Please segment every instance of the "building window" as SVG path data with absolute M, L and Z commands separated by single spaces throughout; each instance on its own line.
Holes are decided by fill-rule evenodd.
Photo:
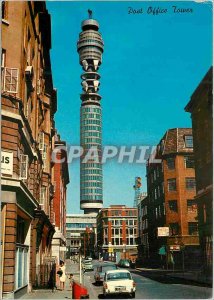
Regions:
M 189 222 L 188 225 L 188 229 L 189 235 L 198 235 L 198 223 L 196 222 Z
M 185 141 L 185 147 L 188 148 L 193 148 L 193 136 L 191 135 L 187 135 L 184 137 Z
M 168 191 L 176 191 L 176 180 L 174 177 L 173 179 L 169 179 L 167 180 L 168 182 Z
M 6 50 L 4 49 L 2 49 L 1 60 L 1 68 L 4 68 L 6 65 Z
M 9 68 L 5 67 L 4 69 L 3 86 L 3 91 L 10 93 L 12 93 L 16 94 L 18 91 L 18 80 L 19 70 L 16 68 Z
M 194 168 L 194 161 L 193 157 L 189 156 L 185 156 L 184 158 L 185 168 Z
M 20 179 L 27 179 L 28 173 L 28 156 L 23 154 L 21 154 L 20 157 Z
M 187 178 L 185 179 L 186 181 L 186 188 L 187 190 L 191 190 L 195 189 L 196 183 L 195 182 L 195 178 Z
M 177 204 L 177 200 L 169 200 L 168 205 L 169 205 L 169 209 L 172 211 L 177 212 L 178 210 Z
M 47 187 L 43 186 L 40 188 L 40 200 L 39 198 L 40 201 L 39 202 L 43 209 L 44 209 L 44 206 L 46 202 L 47 192 Z
M 166 158 L 167 168 L 170 170 L 174 170 L 175 168 L 175 159 L 173 158 L 168 158 L 167 160 Z
M 197 205 L 196 200 L 192 199 L 188 200 L 187 201 L 187 208 L 188 212 L 197 212 Z
M 158 208 L 156 206 L 155 211 L 155 216 L 157 220 L 158 217 Z
M 177 223 L 170 223 L 169 226 L 170 230 L 170 234 L 171 236 L 176 235 L 180 234 L 179 233 L 179 224 Z
M 130 211 L 127 211 L 127 215 L 129 216 L 133 216 L 134 214 L 132 210 L 128 210 Z

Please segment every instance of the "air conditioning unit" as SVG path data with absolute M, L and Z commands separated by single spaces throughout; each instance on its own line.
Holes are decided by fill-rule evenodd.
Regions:
M 25 76 L 30 79 L 32 79 L 34 73 L 33 68 L 33 66 L 27 66 L 25 70 Z

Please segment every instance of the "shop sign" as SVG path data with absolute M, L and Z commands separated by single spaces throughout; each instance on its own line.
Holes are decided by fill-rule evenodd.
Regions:
M 180 245 L 171 245 L 170 247 L 170 251 L 180 251 Z
M 47 263 L 54 263 L 56 261 L 56 257 L 55 256 L 53 257 L 44 257 L 44 262 Z
M 13 154 L 12 152 L 8 152 L 2 151 L 1 154 L 1 172 L 2 174 L 13 175 Z
M 160 237 L 169 236 L 169 227 L 158 227 L 157 230 L 157 236 Z

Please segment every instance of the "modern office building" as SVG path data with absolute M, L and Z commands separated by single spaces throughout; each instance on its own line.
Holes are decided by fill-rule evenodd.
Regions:
M 195 199 L 197 203 L 199 222 L 199 233 L 200 243 L 203 254 L 203 264 L 205 273 L 208 275 L 212 274 L 213 268 L 213 106 L 213 68 L 211 67 L 194 92 L 191 97 L 190 101 L 185 108 L 186 111 L 191 113 L 193 133 L 193 139 L 195 160 L 196 180 L 196 194 Z
M 66 219 L 66 239 L 67 253 L 67 257 L 74 255 L 79 252 L 80 247 L 83 246 L 84 239 L 84 235 L 86 231 L 86 230 L 90 230 L 90 232 L 94 232 L 96 237 L 96 218 L 97 214 L 95 213 L 93 214 L 67 214 Z
M 166 132 L 157 146 L 157 152 L 155 158 L 160 159 L 160 163 L 148 160 L 147 169 L 148 215 L 148 229 L 149 257 L 151 264 L 158 265 L 169 263 L 174 264 L 175 269 L 184 267 L 188 268 L 199 267 L 200 263 L 200 253 L 198 231 L 197 206 L 194 198 L 196 193 L 195 184 L 195 176 L 192 128 L 173 128 Z M 166 232 L 160 232 L 160 228 L 165 228 Z
M 134 260 L 137 256 L 137 246 L 136 241 L 138 234 L 138 225 L 137 208 L 133 208 L 122 205 L 112 205 L 108 208 L 104 208 L 97 214 L 97 247 L 99 252 L 99 256 L 102 256 L 104 260 L 112 260 L 118 262 L 120 258 L 125 258 Z
M 98 212 L 101 207 L 102 209 L 103 199 L 102 165 L 100 161 L 101 156 L 102 130 L 101 116 L 102 116 L 100 101 L 102 97 L 98 94 L 100 81 L 99 83 L 100 76 L 98 73 L 98 69 L 102 62 L 102 56 L 104 45 L 101 35 L 98 30 L 99 29 L 99 25 L 97 21 L 91 18 L 92 13 L 89 9 L 89 19 L 82 22 L 82 32 L 80 33 L 77 48 L 79 55 L 79 60 L 84 72 L 81 76 L 83 93 L 81 95 L 81 111 L 80 113 L 81 117 L 80 124 L 81 128 L 80 131 L 81 135 L 80 139 L 80 143 L 84 151 L 80 163 L 80 208 L 83 209 L 85 214 Z M 95 155 L 93 159 L 89 159 L 90 153 Z

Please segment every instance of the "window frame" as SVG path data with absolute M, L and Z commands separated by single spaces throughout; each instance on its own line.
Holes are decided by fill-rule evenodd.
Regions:
M 194 235 L 198 235 L 198 222 L 188 222 L 188 235 L 192 235 L 190 236 Z M 194 225 L 192 224 L 196 225 L 197 229 L 196 231 L 192 229 L 195 229 L 193 228 L 192 227 L 190 231 L 191 224 L 192 225 Z
M 186 169 L 188 169 L 193 168 L 194 170 L 195 166 L 195 161 L 193 157 L 191 156 L 185 155 L 184 158 L 184 164 Z M 192 166 L 188 166 L 188 160 L 191 161 L 190 165 Z
M 187 212 L 190 213 L 196 213 L 198 211 L 197 204 L 196 200 L 194 199 L 187 199 Z M 190 204 L 191 201 L 191 206 Z
M 19 175 L 20 179 L 25 180 L 28 178 L 28 165 L 29 159 L 28 155 L 24 154 L 20 154 L 20 173 Z M 23 166 L 23 170 L 22 168 Z
M 166 161 L 167 169 L 170 170 L 175 170 L 175 158 L 173 157 L 169 157 L 171 158 L 167 158 Z
M 170 178 L 166 180 L 168 181 L 167 182 L 168 192 L 173 192 L 177 190 L 176 178 Z M 170 188 L 170 183 L 174 183 L 174 187 L 176 188 L 171 189 L 173 188 Z
M 186 190 L 190 190 L 191 191 L 196 189 L 196 181 L 195 177 L 186 177 L 185 180 L 185 186 Z M 190 182 L 188 184 L 188 180 L 192 180 L 193 181 L 194 179 L 194 185 L 191 185 Z
M 185 148 L 193 148 L 193 135 L 189 134 L 185 135 L 184 138 Z M 188 144 L 190 140 L 190 136 L 191 138 L 191 144 Z
M 17 94 L 18 93 L 19 75 L 19 69 L 17 68 L 12 68 L 4 67 L 3 85 L 3 91 L 9 93 L 13 94 Z M 10 87 L 14 86 L 15 88 L 13 89 Z M 13 75 L 13 73 L 14 72 L 17 74 Z M 13 80 L 15 80 L 15 83 L 13 83 Z M 7 81 L 6 79 L 7 77 Z
M 176 199 L 172 200 L 169 200 L 168 203 L 169 210 L 172 212 L 176 212 L 177 214 L 178 210 L 178 204 Z M 174 205 L 172 204 L 176 204 L 175 207 L 174 209 Z

